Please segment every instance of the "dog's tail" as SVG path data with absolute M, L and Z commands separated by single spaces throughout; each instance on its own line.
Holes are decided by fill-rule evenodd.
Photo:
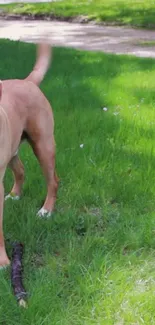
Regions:
M 37 52 L 37 57 L 35 65 L 32 72 L 29 75 L 26 79 L 26 80 L 30 81 L 39 86 L 45 75 L 49 67 L 51 59 L 51 47 L 50 45 L 45 43 L 42 43 L 38 45 Z

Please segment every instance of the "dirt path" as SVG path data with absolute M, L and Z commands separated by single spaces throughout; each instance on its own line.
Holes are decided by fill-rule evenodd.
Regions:
M 6 21 L 0 20 L 0 38 L 7 38 L 29 42 L 36 42 L 41 39 L 47 37 L 51 43 L 56 46 L 64 46 L 87 50 L 100 51 L 119 54 L 130 54 L 142 57 L 151 57 L 155 59 L 155 31 L 132 29 L 124 27 L 111 27 L 107 26 L 103 27 L 97 25 L 85 24 L 87 25 L 73 23 L 50 21 L 51 22 L 41 21 Z M 142 45 L 141 42 L 154 42 L 154 47 L 151 43 L 147 46 Z

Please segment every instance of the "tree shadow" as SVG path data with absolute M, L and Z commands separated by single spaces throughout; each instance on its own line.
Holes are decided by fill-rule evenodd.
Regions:
M 155 64 L 153 60 L 132 58 L 123 56 L 106 55 L 102 54 L 77 51 L 69 49 L 59 49 L 54 49 L 54 57 L 52 66 L 41 86 L 47 97 L 53 105 L 55 120 L 55 134 L 58 151 L 57 156 L 57 163 L 60 176 L 62 180 L 62 185 L 60 188 L 60 195 L 64 195 L 65 187 L 69 187 L 68 200 L 69 207 L 71 204 L 78 209 L 83 205 L 89 206 L 96 205 L 104 206 L 105 202 L 116 200 L 118 204 L 127 206 L 132 209 L 134 203 L 139 214 L 149 210 L 150 200 L 152 203 L 154 196 L 153 185 L 154 179 L 149 175 L 148 181 L 146 176 L 148 169 L 153 171 L 154 165 L 154 156 L 153 149 L 149 151 L 145 150 L 138 152 L 138 148 L 134 148 L 134 140 L 138 141 L 139 136 L 144 139 L 144 143 L 155 136 L 154 128 L 138 126 L 138 132 L 135 124 L 124 119 L 123 122 L 112 113 L 109 112 L 105 113 L 101 108 L 113 106 L 114 101 L 110 94 L 111 92 L 112 83 L 122 72 L 135 73 L 141 71 L 154 71 Z M 29 57 L 35 57 L 35 46 L 16 42 L 1 41 L 2 53 L 7 55 L 3 57 L 3 66 L 1 69 L 1 78 L 24 78 L 30 72 L 34 62 Z M 86 149 L 81 153 L 79 150 L 81 142 L 86 142 Z M 138 88 L 133 90 L 139 100 Z M 140 177 L 143 179 L 144 187 L 141 186 Z M 76 185 L 79 191 L 82 195 L 77 195 Z M 119 138 L 120 132 L 124 132 L 124 135 Z M 104 97 L 104 93 L 108 92 L 110 95 Z M 60 199 L 60 206 L 65 204 Z M 65 128 L 70 124 L 70 130 Z M 133 141 L 131 138 L 129 134 L 133 134 Z M 128 170 L 134 171 L 128 174 Z M 141 168 L 141 173 L 137 172 Z M 13 54 L 9 56 L 10 51 Z M 152 96 L 149 100 L 153 100 Z M 80 179 L 79 183 L 76 179 Z M 141 204 L 137 204 L 138 200 Z

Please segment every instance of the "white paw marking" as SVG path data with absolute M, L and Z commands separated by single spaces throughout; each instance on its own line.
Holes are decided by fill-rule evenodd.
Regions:
M 18 154 L 18 150 L 14 153 L 13 157 L 17 156 Z
M 37 216 L 41 218 L 43 217 L 48 218 L 51 216 L 52 212 L 51 212 L 47 210 L 43 207 L 38 211 Z
M 0 271 L 6 270 L 9 266 L 10 265 L 3 265 L 5 266 L 0 266 Z
M 19 200 L 21 198 L 19 196 L 11 194 L 9 194 L 5 196 L 5 201 L 9 199 L 15 200 Z

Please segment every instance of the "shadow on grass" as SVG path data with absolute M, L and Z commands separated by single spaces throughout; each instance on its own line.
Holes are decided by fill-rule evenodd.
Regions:
M 104 113 L 102 109 L 103 106 L 109 107 L 117 105 L 111 91 L 112 83 L 122 72 L 126 71 L 129 73 L 143 71 L 154 71 L 155 65 L 153 60 L 130 58 L 119 56 L 97 54 L 64 49 L 56 49 L 54 52 L 54 61 L 52 66 L 48 73 L 46 78 L 41 87 L 53 105 L 56 126 L 55 129 L 57 148 L 57 166 L 61 179 L 59 198 L 60 210 L 67 205 L 78 210 L 83 206 L 103 206 L 114 200 L 118 204 L 132 208 L 135 204 L 135 211 L 139 214 L 144 213 L 150 209 L 150 202 L 152 202 L 154 197 L 154 178 L 149 170 L 153 171 L 154 163 L 154 155 L 153 150 L 148 151 L 143 148 L 134 148 L 134 141 L 138 141 L 143 138 L 145 142 L 155 136 L 154 128 L 146 128 L 142 126 L 136 126 L 132 119 L 128 121 L 124 119 L 122 124 L 121 118 L 117 118 L 110 112 Z M 35 46 L 11 42 L 1 41 L 1 52 L 3 64 L 0 71 L 2 79 L 5 78 L 25 77 L 31 70 L 35 53 Z M 84 150 L 80 150 L 80 144 L 84 142 Z M 32 197 L 40 193 L 32 190 Z M 140 99 L 140 94 L 136 94 L 138 103 Z M 36 177 L 32 182 L 37 186 Z M 151 95 L 150 101 L 154 99 Z M 136 88 L 132 90 L 136 92 Z

